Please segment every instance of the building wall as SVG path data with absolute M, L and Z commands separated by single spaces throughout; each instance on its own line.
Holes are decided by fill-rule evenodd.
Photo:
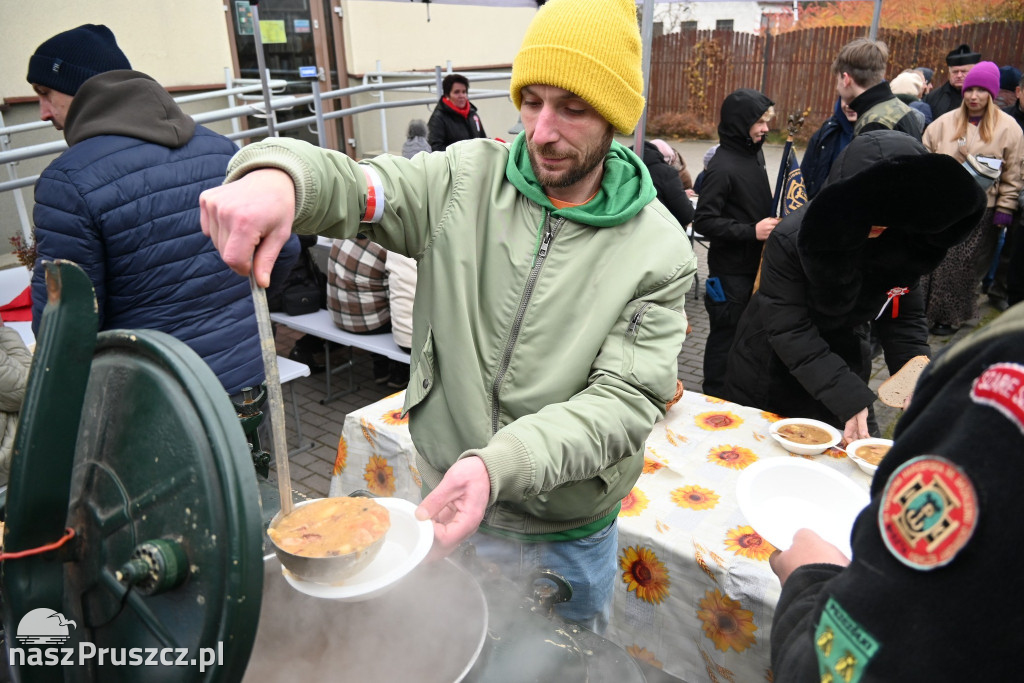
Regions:
M 449 60 L 458 68 L 510 65 L 530 21 L 536 13 L 535 9 L 494 7 L 432 3 L 428 6 L 418 2 L 388 2 L 357 0 L 344 0 L 342 4 L 345 22 L 348 69 L 350 73 L 359 74 L 376 70 L 376 60 L 380 60 L 387 71 L 432 70 L 434 66 Z
M 225 3 L 221 0 L 177 0 L 165 3 L 139 0 L 0 0 L 0 24 L 3 28 L 3 39 L 0 44 L 0 100 L 34 95 L 25 79 L 28 58 L 41 43 L 55 34 L 86 23 L 105 24 L 113 31 L 122 50 L 137 70 L 145 72 L 167 87 L 224 83 L 224 68 L 232 65 L 225 20 Z
M 344 0 L 342 4 L 345 30 L 346 58 L 349 72 L 358 76 L 378 70 L 393 72 L 420 71 L 426 79 L 433 78 L 436 65 L 444 71 L 490 71 L 508 73 L 527 27 L 536 12 L 533 8 L 492 7 L 414 3 Z M 416 118 L 428 120 L 434 104 L 386 110 L 382 116 L 379 111 L 354 116 L 354 127 L 357 140 L 357 157 L 372 156 L 384 151 L 400 152 L 409 120 Z M 488 136 L 509 139 L 508 130 L 516 124 L 518 115 L 509 97 L 473 100 L 474 90 L 509 90 L 506 80 L 471 82 L 470 96 L 478 110 Z M 388 92 L 386 101 L 439 97 L 437 90 L 413 93 Z M 353 98 L 354 107 L 380 100 L 376 95 L 363 95 Z M 382 126 L 387 132 L 387 146 L 385 150 Z M 349 85 L 359 85 L 363 82 L 355 78 Z
M 663 23 L 663 33 L 672 33 L 680 30 L 681 21 L 697 21 L 697 30 L 715 30 L 717 20 L 731 19 L 734 23 L 733 31 L 754 33 L 760 31 L 763 13 L 779 11 L 779 7 L 749 0 L 733 2 L 679 2 L 659 3 L 654 6 L 654 21 Z
M 135 69 L 147 73 L 169 88 L 184 88 L 225 83 L 225 68 L 232 64 L 224 13 L 226 4 L 218 0 L 178 0 L 172 3 L 144 2 L 131 0 L 0 0 L 0 24 L 3 28 L 0 52 L 0 104 L 5 127 L 38 121 L 38 109 L 32 89 L 25 79 L 29 57 L 40 44 L 57 33 L 88 23 L 103 24 L 110 28 Z M 0 267 L 11 263 L 9 237 L 22 231 L 15 191 L 0 192 Z M 51 127 L 11 135 L 8 143 L 16 148 L 60 140 L 62 135 Z M 54 156 L 19 161 L 12 170 L 19 177 L 34 176 L 41 172 Z M 32 187 L 17 190 L 29 216 L 32 211 Z M 198 103 L 184 108 L 192 114 L 224 104 Z M 9 181 L 11 171 L 4 165 L 0 180 Z M 185 90 L 174 95 L 189 94 Z

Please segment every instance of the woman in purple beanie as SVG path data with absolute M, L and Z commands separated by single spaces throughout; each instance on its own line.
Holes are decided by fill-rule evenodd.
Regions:
M 980 221 L 964 242 L 949 249 L 946 256 L 926 282 L 927 314 L 932 334 L 951 335 L 966 321 L 977 316 L 979 286 L 992 261 L 1001 231 L 1012 222 L 1022 184 L 1021 172 L 1024 161 L 1024 134 L 1013 118 L 1000 110 L 994 101 L 999 91 L 1000 72 L 993 62 L 981 61 L 970 70 L 963 83 L 963 100 L 960 107 L 937 118 L 925 131 L 923 142 L 930 152 L 947 154 L 973 168 L 972 173 L 987 192 L 987 209 Z

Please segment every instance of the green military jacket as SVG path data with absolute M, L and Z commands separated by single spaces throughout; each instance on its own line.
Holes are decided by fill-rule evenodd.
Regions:
M 278 167 L 291 175 L 296 187 L 295 231 L 347 239 L 362 231 L 388 249 L 416 258 L 418 265 L 410 382 L 404 399 L 424 487 L 432 490 L 455 460 L 472 455 L 482 457 L 489 473 L 492 494 L 483 526 L 515 534 L 553 534 L 577 529 L 611 515 L 641 473 L 646 438 L 675 392 L 678 357 L 687 325 L 683 304 L 696 270 L 696 260 L 685 232 L 657 200 L 643 162 L 616 142 L 606 160 L 602 189 L 585 207 L 556 210 L 530 171 L 521 135 L 513 144 L 474 139 L 451 146 L 445 153 L 421 154 L 411 159 L 386 155 L 359 164 L 343 154 L 287 139 L 267 140 L 240 150 L 229 167 L 229 181 L 259 167 Z

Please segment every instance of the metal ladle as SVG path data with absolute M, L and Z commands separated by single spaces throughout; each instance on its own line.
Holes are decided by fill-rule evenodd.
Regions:
M 250 286 L 252 291 L 265 370 L 271 421 L 273 447 L 277 471 L 282 517 L 290 513 L 293 507 L 284 417 L 284 406 L 277 361 L 276 349 L 265 292 L 256 282 L 252 263 L 250 263 Z M 276 137 L 275 124 L 275 115 L 271 102 L 268 73 L 265 64 L 258 7 L 259 0 L 249 0 L 258 70 L 260 75 L 266 116 L 268 137 Z
M 277 355 L 265 290 L 257 284 L 252 263 L 249 277 L 258 327 L 261 351 L 264 363 L 272 432 L 273 448 L 276 466 L 281 509 L 280 518 L 290 514 L 293 509 L 285 420 L 284 404 L 277 362 Z

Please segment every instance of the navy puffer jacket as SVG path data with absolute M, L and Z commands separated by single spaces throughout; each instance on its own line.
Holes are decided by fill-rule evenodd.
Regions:
M 228 393 L 237 393 L 242 387 L 258 385 L 264 377 L 254 309 L 247 280 L 229 270 L 199 226 L 199 194 L 222 183 L 229 160 L 238 149 L 230 140 L 194 123 L 159 84 L 140 72 L 122 70 L 103 73 L 91 78 L 80 88 L 69 107 L 64 133 L 70 148 L 48 166 L 35 186 L 34 218 L 38 256 L 32 282 L 33 326 L 36 331 L 46 299 L 43 260 L 66 259 L 79 264 L 90 277 L 97 295 L 101 330 L 138 328 L 164 331 L 186 343 L 209 364 Z

